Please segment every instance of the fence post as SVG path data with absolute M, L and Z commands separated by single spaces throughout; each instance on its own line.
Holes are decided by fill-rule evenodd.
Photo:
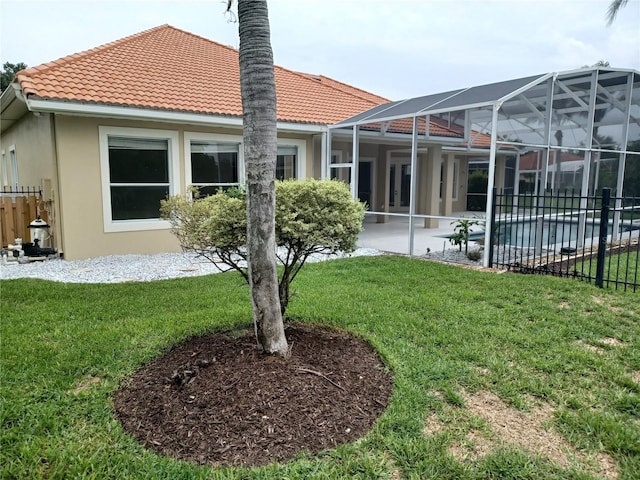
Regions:
M 602 202 L 600 220 L 597 259 L 595 285 L 598 287 L 603 288 L 604 272 L 605 260 L 607 244 L 608 226 L 609 213 L 611 189 L 609 188 L 603 188 L 602 193 Z
M 491 268 L 493 267 L 494 241 L 495 235 L 495 221 L 497 214 L 496 202 L 497 196 L 497 188 L 494 186 L 492 189 L 492 206 L 493 206 L 491 218 L 486 220 L 490 222 L 489 224 L 490 228 L 489 241 L 489 246 L 485 245 L 485 248 L 488 248 L 488 267 Z

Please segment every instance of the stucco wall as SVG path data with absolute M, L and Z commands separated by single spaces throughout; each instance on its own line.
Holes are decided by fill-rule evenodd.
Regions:
M 61 222 L 64 229 L 64 256 L 68 259 L 77 259 L 114 254 L 149 254 L 180 251 L 177 241 L 167 228 L 155 230 L 118 232 L 105 232 L 103 213 L 103 183 L 101 178 L 99 132 L 99 127 L 117 127 L 150 129 L 177 132 L 179 141 L 178 149 L 179 177 L 177 184 L 182 192 L 186 190 L 185 171 L 184 132 L 193 132 L 242 136 L 241 129 L 213 128 L 157 122 L 142 122 L 84 117 L 58 116 L 56 122 L 57 142 L 59 165 L 60 203 L 62 210 Z M 305 169 L 308 175 L 314 171 L 313 146 L 312 136 L 286 132 L 279 134 L 279 138 L 302 140 L 306 146 Z
M 52 114 L 36 114 L 28 112 L 7 130 L 2 132 L 0 140 L 0 148 L 4 153 L 5 159 L 0 165 L 0 177 L 3 187 L 11 188 L 15 180 L 11 166 L 10 149 L 14 147 L 18 170 L 18 186 L 41 189 L 43 194 L 45 212 L 50 227 L 49 231 L 50 237 L 43 245 L 60 249 L 62 235 L 61 226 L 58 220 L 60 216 L 59 204 L 57 196 L 57 174 L 54 129 L 54 119 Z
M 0 140 L 0 150 L 4 151 L 8 168 L 7 174 L 10 186 L 13 180 L 10 163 L 9 151 L 10 147 L 15 145 L 15 149 L 18 166 L 18 186 L 40 187 L 42 178 L 53 178 L 55 174 L 54 147 L 52 133 L 51 119 L 49 114 L 36 114 L 29 112 L 5 132 L 3 131 Z M 0 177 L 4 179 L 4 171 Z M 0 168 L 4 168 L 3 164 Z

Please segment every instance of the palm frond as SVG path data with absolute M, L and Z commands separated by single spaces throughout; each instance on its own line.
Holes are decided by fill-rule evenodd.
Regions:
M 606 14 L 607 21 L 607 25 L 611 25 L 615 19 L 620 9 L 624 7 L 628 2 L 628 0 L 612 0 L 607 11 L 607 16 Z

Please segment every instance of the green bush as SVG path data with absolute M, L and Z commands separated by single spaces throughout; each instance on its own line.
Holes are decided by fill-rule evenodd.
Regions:
M 479 225 L 483 223 L 480 219 L 469 219 L 463 217 L 456 221 L 451 223 L 451 225 L 455 225 L 454 229 L 454 233 L 450 238 L 451 243 L 458 246 L 461 252 L 463 244 L 465 248 L 465 255 L 469 256 L 468 246 L 469 238 L 471 231 L 471 227 Z
M 474 261 L 478 261 L 482 258 L 482 254 L 481 250 L 472 250 L 467 253 L 467 258 L 470 260 Z
M 361 231 L 365 208 L 362 203 L 352 198 L 348 185 L 340 181 L 307 179 L 303 181 L 288 180 L 276 182 L 276 231 L 277 257 L 282 267 L 279 276 L 279 288 L 281 307 L 284 316 L 291 294 L 289 286 L 311 254 L 350 253 L 356 248 L 357 235 Z M 243 191 L 235 190 L 225 192 L 221 190 L 214 195 L 199 199 L 196 191 L 193 201 L 187 196 L 173 196 L 162 202 L 161 211 L 163 217 L 169 220 L 183 250 L 198 253 L 223 269 L 228 266 L 240 272 L 248 283 L 246 243 L 247 238 L 246 199 Z

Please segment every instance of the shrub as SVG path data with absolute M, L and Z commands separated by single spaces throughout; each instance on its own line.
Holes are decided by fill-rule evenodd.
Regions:
M 479 250 L 473 250 L 468 252 L 467 255 L 468 260 L 477 261 L 481 260 L 482 254 L 481 250 L 477 249 Z
M 282 268 L 279 274 L 279 294 L 283 316 L 291 296 L 290 285 L 311 254 L 333 254 L 341 252 L 350 253 L 356 248 L 357 236 L 361 229 L 365 211 L 362 203 L 352 198 L 348 185 L 340 181 L 307 179 L 303 181 L 288 180 L 276 182 L 276 241 L 278 248 L 276 255 Z M 239 272 L 249 282 L 246 261 L 246 200 L 244 192 L 235 189 L 227 192 L 220 190 L 214 195 L 199 199 L 196 192 L 193 201 L 187 196 L 173 196 L 162 202 L 161 210 L 163 218 L 168 219 L 183 250 L 198 253 L 223 269 L 228 266 Z
M 471 231 L 471 227 L 474 226 L 481 225 L 482 221 L 478 219 L 461 218 L 457 221 L 450 224 L 455 224 L 454 230 L 454 234 L 450 238 L 451 243 L 459 246 L 459 250 L 462 251 L 463 244 L 465 248 L 465 255 L 469 255 L 468 248 L 469 236 Z

